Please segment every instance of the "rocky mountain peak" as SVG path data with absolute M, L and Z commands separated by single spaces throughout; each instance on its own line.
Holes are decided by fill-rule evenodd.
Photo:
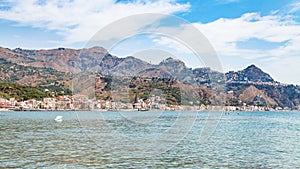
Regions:
M 242 75 L 243 73 L 249 81 L 258 82 L 274 82 L 273 78 L 268 74 L 262 71 L 261 69 L 254 65 L 251 65 L 249 66 L 245 69 L 242 71 Z
M 126 59 L 138 59 L 132 56 L 127 56 Z
M 168 58 L 160 62 L 159 65 L 173 66 L 174 68 L 176 67 L 181 68 L 185 67 L 183 68 L 186 68 L 186 66 L 184 62 L 178 59 L 175 59 L 171 57 L 168 57 Z
M 173 75 L 177 74 L 186 69 L 188 68 L 186 67 L 185 63 L 178 59 L 175 59 L 171 57 L 168 58 L 160 62 L 158 66 L 160 69 L 165 71 L 168 72 Z
M 175 59 L 171 57 L 168 57 L 168 58 L 162 61 L 161 63 L 179 63 L 184 64 L 184 62 L 178 59 Z
M 249 66 L 242 71 L 247 72 L 251 72 L 264 73 L 261 69 L 256 66 L 256 65 L 253 64 Z
M 228 81 L 232 81 L 241 82 L 245 81 L 248 82 L 274 82 L 273 78 L 268 74 L 261 70 L 261 69 L 254 65 L 250 65 L 245 69 L 240 71 L 234 72 L 235 71 L 231 71 L 227 73 L 226 72 L 226 77 Z

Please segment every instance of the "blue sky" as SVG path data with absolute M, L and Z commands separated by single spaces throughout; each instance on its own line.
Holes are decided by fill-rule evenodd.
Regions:
M 157 1 L 153 0 L 125 1 L 103 0 L 98 1 L 88 0 L 72 0 L 68 1 L 58 0 L 26 0 L 22 1 L 14 0 L 0 0 L 0 46 L 11 48 L 45 49 L 62 47 L 81 48 L 102 28 L 121 18 L 135 14 L 152 13 L 170 14 L 184 19 L 201 31 L 215 49 L 223 67 L 223 71 L 243 69 L 251 64 L 255 64 L 267 72 L 278 81 L 287 83 L 300 84 L 300 47 L 300 2 L 295 0 L 176 0 Z M 142 36 L 132 38 L 121 43 L 110 52 L 119 56 L 133 55 L 142 51 L 140 50 L 157 49 L 162 50 L 164 55 L 168 53 L 183 60 L 191 67 L 204 66 L 194 62 L 191 55 L 183 45 L 165 37 L 149 36 Z

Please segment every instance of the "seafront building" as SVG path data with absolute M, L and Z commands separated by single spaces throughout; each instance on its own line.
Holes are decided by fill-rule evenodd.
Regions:
M 90 99 L 85 96 L 76 95 L 78 96 L 59 96 L 55 98 L 43 98 L 43 100 L 38 100 L 32 99 L 24 101 L 18 101 L 14 98 L 7 99 L 0 97 L 0 110 L 4 111 L 13 110 L 47 110 L 51 111 L 58 110 L 191 110 L 206 111 L 210 110 L 223 111 L 277 111 L 292 110 L 287 107 L 280 107 L 272 108 L 264 106 L 247 105 L 245 104 L 242 106 L 220 106 L 202 105 L 198 106 L 194 105 L 169 105 L 165 104 L 165 100 L 159 96 L 150 96 L 148 100 L 138 99 L 131 103 L 127 103 L 117 102 L 105 100 L 100 100 Z M 300 110 L 300 106 L 297 106 L 297 110 Z

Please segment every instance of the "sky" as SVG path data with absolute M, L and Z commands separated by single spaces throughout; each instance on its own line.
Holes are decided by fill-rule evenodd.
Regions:
M 285 83 L 300 84 L 300 1 L 296 0 L 165 0 L 161 1 L 151 0 L 118 0 L 39 0 L 0 0 L 0 46 L 13 49 L 18 47 L 28 49 L 46 49 L 62 47 L 73 48 L 83 48 L 97 32 L 123 18 L 137 14 L 152 13 L 164 14 L 174 16 L 184 20 L 191 26 L 199 30 L 214 49 L 220 61 L 224 72 L 231 70 L 242 70 L 253 63 L 269 74 L 277 81 Z M 169 54 L 184 60 L 188 66 L 193 67 L 204 66 L 193 59 L 193 52 L 185 45 L 174 38 L 152 34 L 150 35 L 138 35 L 122 40 L 109 51 L 115 55 L 123 57 L 130 55 L 143 56 L 150 50 L 157 55 L 161 54 L 165 56 Z M 163 18 L 151 17 L 147 20 L 137 21 L 133 24 L 146 22 L 152 23 Z M 184 25 L 176 25 L 184 30 L 189 29 Z M 158 59 L 148 59 L 158 63 Z M 115 28 L 124 31 L 122 26 Z

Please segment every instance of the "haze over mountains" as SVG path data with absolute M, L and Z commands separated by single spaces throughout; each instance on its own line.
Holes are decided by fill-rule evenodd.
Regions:
M 71 86 L 72 74 L 84 71 L 92 72 L 106 76 L 134 76 L 147 78 L 152 77 L 175 79 L 186 85 L 194 85 L 203 87 L 204 93 L 210 93 L 210 98 L 213 95 L 222 95 L 222 93 L 212 92 L 217 90 L 216 86 L 223 84 L 225 87 L 223 94 L 227 96 L 226 105 L 240 105 L 244 104 L 277 107 L 275 106 L 295 108 L 300 104 L 300 87 L 295 85 L 288 85 L 277 82 L 269 75 L 253 64 L 243 70 L 235 72 L 231 71 L 224 74 L 207 68 L 188 68 L 185 63 L 178 59 L 168 58 L 155 65 L 131 56 L 125 58 L 121 58 L 111 55 L 103 47 L 94 47 L 92 48 L 79 50 L 62 48 L 47 50 L 27 50 L 18 48 L 13 50 L 5 48 L 0 48 L 0 63 L 1 67 L 0 74 L 0 80 L 12 83 L 17 83 L 28 86 L 35 86 L 49 89 L 55 91 L 70 91 Z

